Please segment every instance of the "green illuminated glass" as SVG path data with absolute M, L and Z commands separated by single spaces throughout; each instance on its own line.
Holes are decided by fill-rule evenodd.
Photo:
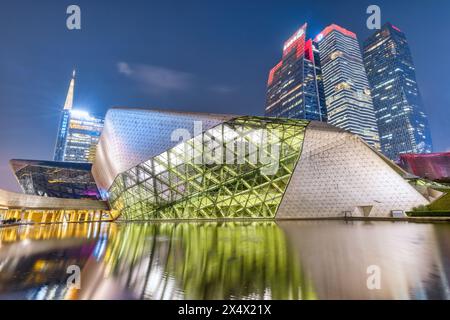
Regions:
M 127 220 L 175 219 L 247 218 L 274 218 L 279 205 L 301 153 L 307 121 L 256 117 L 240 117 L 216 126 L 119 175 L 109 190 L 111 207 L 121 212 L 120 219 Z
M 117 232 L 108 244 L 105 255 L 106 277 L 123 277 L 128 279 L 127 285 L 139 299 L 268 299 L 317 299 L 314 283 L 303 268 L 297 253 L 291 246 L 283 230 L 275 222 L 265 221 L 237 222 L 156 223 L 120 225 Z

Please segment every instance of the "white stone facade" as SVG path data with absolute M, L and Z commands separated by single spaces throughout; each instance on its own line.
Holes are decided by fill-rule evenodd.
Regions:
M 392 210 L 408 211 L 417 206 L 429 204 L 427 200 L 417 191 L 390 165 L 357 136 L 329 125 L 313 122 L 308 127 L 306 131 L 302 154 L 290 182 L 277 214 L 277 218 L 321 218 L 351 216 L 390 217 Z
M 96 156 L 92 171 L 99 189 L 108 190 L 117 175 L 177 145 L 179 142 L 171 141 L 171 133 L 177 129 L 186 129 L 193 135 L 194 121 L 201 121 L 203 131 L 230 119 L 236 116 L 228 115 L 218 115 L 203 113 L 188 113 L 142 109 L 114 108 L 108 111 L 105 120 L 105 126 L 97 147 Z

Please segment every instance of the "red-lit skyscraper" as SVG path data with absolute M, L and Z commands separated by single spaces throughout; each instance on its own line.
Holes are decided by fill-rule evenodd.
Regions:
M 284 43 L 282 60 L 269 72 L 266 106 L 265 113 L 267 116 L 326 121 L 326 110 L 323 92 L 320 62 L 318 52 L 312 40 L 306 40 L 307 24 L 305 24 Z

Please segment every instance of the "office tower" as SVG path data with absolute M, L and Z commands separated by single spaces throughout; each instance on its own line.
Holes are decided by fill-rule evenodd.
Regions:
M 70 113 L 73 107 L 73 103 L 75 82 L 75 77 L 76 73 L 74 69 L 70 83 L 69 88 L 64 106 L 61 117 L 57 138 L 54 155 L 54 161 L 63 161 L 67 135 L 69 125 Z
M 370 145 L 378 150 L 379 146 L 379 138 L 369 86 L 356 34 L 334 24 L 324 29 L 315 39 L 318 45 L 325 93 L 328 121 L 329 123 L 358 135 Z
M 320 62 L 318 59 L 318 53 L 312 40 L 306 41 L 307 24 L 305 24 L 284 43 L 282 60 L 270 71 L 268 82 L 265 112 L 266 116 L 326 121 L 326 108 L 324 104 L 323 90 L 321 78 L 321 73 Z
M 430 153 L 432 149 L 432 142 L 427 117 L 424 110 L 420 93 L 416 79 L 414 65 L 408 43 L 404 33 L 398 28 L 388 23 L 366 40 L 364 44 L 364 61 L 368 77 L 372 90 L 372 97 L 379 130 L 382 152 L 393 160 L 397 160 L 401 153 Z
M 71 79 L 67 96 L 60 122 L 54 156 L 54 161 L 85 163 L 92 163 L 95 157 L 96 148 L 103 126 L 103 119 L 92 115 L 85 111 L 73 109 L 73 105 L 75 81 L 75 70 Z
M 68 131 L 67 135 L 63 161 L 68 162 L 92 163 L 94 161 L 96 153 L 96 147 L 103 128 L 103 119 L 92 115 L 87 112 L 79 110 L 71 110 Z

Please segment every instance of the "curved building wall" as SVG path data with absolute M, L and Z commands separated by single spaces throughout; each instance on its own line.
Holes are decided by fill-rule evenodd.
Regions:
M 121 219 L 128 220 L 169 219 L 259 218 L 274 218 L 285 191 L 301 153 L 304 134 L 308 121 L 269 118 L 247 117 L 239 117 L 216 126 L 158 155 L 119 175 L 109 191 L 111 207 L 121 213 Z
M 302 154 L 278 211 L 277 218 L 310 218 L 353 216 L 388 217 L 393 209 L 407 211 L 417 206 L 430 204 L 427 200 L 417 191 L 393 168 L 394 164 L 389 164 L 358 137 L 352 134 L 328 125 L 313 122 L 309 125 L 305 135 L 305 140 Z
M 113 109 L 107 115 L 105 129 L 100 141 L 93 173 L 99 187 L 108 190 L 108 201 L 124 220 L 224 218 L 321 218 L 351 216 L 390 217 L 394 210 L 408 211 L 420 205 L 426 205 L 430 202 L 404 179 L 405 172 L 369 146 L 357 136 L 347 131 L 324 123 L 299 120 L 261 117 L 239 117 L 222 115 L 197 114 L 131 109 Z M 245 163 L 238 165 L 231 163 L 195 163 L 180 156 L 184 149 L 197 150 L 201 158 L 213 153 L 211 145 L 232 141 L 251 141 L 260 134 L 261 129 L 274 133 L 278 141 L 273 140 L 260 149 L 272 148 L 278 143 L 280 148 L 279 169 L 272 178 L 258 172 L 262 164 Z M 195 137 L 187 142 L 171 141 L 171 135 L 175 129 L 184 129 Z M 203 131 L 194 130 L 194 121 L 201 121 Z M 253 151 L 247 148 L 244 155 L 249 159 Z M 197 149 L 193 143 L 199 139 L 202 147 Z
M 190 113 L 140 109 L 120 108 L 113 108 L 108 111 L 105 120 L 105 125 L 97 147 L 96 156 L 92 169 L 93 175 L 100 190 L 105 191 L 109 189 L 117 175 L 159 154 L 176 145 L 179 141 L 171 141 L 171 133 L 177 129 L 186 129 L 193 135 L 195 121 L 201 121 L 204 131 L 235 116 L 228 115 L 220 115 L 201 113 Z

